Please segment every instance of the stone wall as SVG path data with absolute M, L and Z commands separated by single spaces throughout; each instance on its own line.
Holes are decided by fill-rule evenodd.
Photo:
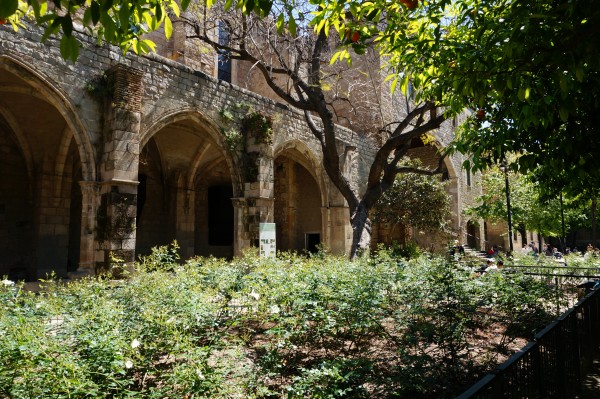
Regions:
M 294 186 L 296 199 L 300 198 L 303 185 L 310 184 L 316 192 L 300 211 L 301 223 L 295 223 L 294 248 L 300 249 L 305 233 L 319 233 L 323 244 L 338 253 L 348 252 L 352 233 L 348 220 L 348 208 L 323 171 L 320 147 L 307 127 L 301 112 L 177 62 L 188 56 L 166 42 L 159 43 L 163 53 L 172 54 L 169 58 L 151 54 L 143 57 L 123 53 L 115 47 L 98 46 L 93 38 L 80 36 L 83 46 L 76 64 L 61 60 L 58 41 L 52 38 L 41 44 L 41 29 L 27 26 L 16 32 L 6 26 L 0 27 L 0 151 L 11 152 L 15 159 L 4 158 L 12 166 L 0 185 L 0 237 L 10 236 L 16 250 L 1 267 L 0 273 L 24 273 L 31 279 L 53 269 L 63 276 L 76 270 L 80 275 L 109 270 L 117 257 L 126 264 L 133 261 L 137 253 L 148 252 L 150 247 L 179 239 L 184 256 L 209 253 L 230 256 L 253 244 L 257 238 L 259 222 L 274 222 L 278 210 L 275 188 L 274 160 L 281 155 L 300 171 L 289 183 Z M 355 188 L 363 190 L 374 152 L 373 143 L 366 137 L 340 127 L 338 131 L 338 148 L 346 174 Z M 230 244 L 211 244 L 209 238 L 214 231 L 207 192 L 213 187 L 231 184 L 233 239 Z M 273 138 L 266 143 L 249 137 L 233 146 L 224 133 L 233 127 L 224 114 L 240 119 L 250 110 L 269 116 L 273 123 Z M 461 159 L 451 158 L 447 163 L 456 182 L 456 210 L 463 199 L 472 199 L 472 189 L 463 185 L 460 169 Z M 439 132 L 440 141 L 447 144 L 452 134 L 452 125 L 445 125 Z M 210 73 L 209 61 L 204 60 L 198 68 Z M 9 207 L 21 218 L 13 221 Z M 254 169 L 253 179 L 248 179 L 248 168 Z M 4 186 L 18 188 L 10 195 Z

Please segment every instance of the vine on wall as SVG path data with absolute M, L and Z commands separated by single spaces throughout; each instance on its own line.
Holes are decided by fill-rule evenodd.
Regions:
M 220 116 L 225 125 L 220 131 L 223 135 L 225 144 L 231 152 L 234 159 L 242 172 L 242 176 L 243 182 L 256 182 L 258 178 L 260 153 L 256 151 L 248 151 L 247 146 L 250 140 L 254 139 L 254 144 L 272 144 L 273 138 L 273 118 L 259 111 L 254 111 L 250 105 L 241 103 L 237 103 L 232 109 L 225 109 L 220 111 Z

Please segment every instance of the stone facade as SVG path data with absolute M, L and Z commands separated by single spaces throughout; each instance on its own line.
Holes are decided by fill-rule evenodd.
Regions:
M 169 58 L 152 54 L 142 57 L 122 53 L 116 48 L 98 46 L 93 38 L 81 37 L 83 44 L 77 64 L 62 60 L 56 39 L 40 43 L 41 31 L 34 27 L 15 31 L 0 25 L 0 239 L 0 275 L 33 279 L 53 271 L 62 277 L 70 273 L 83 275 L 108 270 L 117 258 L 126 264 L 156 245 L 164 245 L 177 238 L 183 256 L 203 255 L 234 256 L 257 241 L 259 222 L 278 222 L 279 249 L 303 250 L 321 244 L 340 254 L 348 252 L 351 241 L 348 209 L 344 200 L 328 179 L 322 168 L 320 149 L 306 125 L 302 114 L 286 105 L 215 78 L 181 63 L 183 54 L 163 43 Z M 370 139 L 339 127 L 339 149 L 346 172 L 355 187 L 363 187 L 373 154 L 373 144 Z M 250 110 L 271 117 L 273 136 L 264 142 L 247 134 L 233 144 L 227 135 L 232 123 L 224 115 L 228 113 L 239 120 Z M 463 160 L 458 157 L 447 160 L 457 233 L 465 241 L 465 224 L 460 215 L 459 208 L 474 195 L 476 188 L 465 185 L 460 166 Z M 449 141 L 454 127 L 450 123 L 437 133 L 442 144 Z

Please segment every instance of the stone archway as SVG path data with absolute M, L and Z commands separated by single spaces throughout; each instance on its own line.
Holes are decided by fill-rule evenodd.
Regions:
M 372 246 L 376 247 L 377 243 L 383 243 L 388 244 L 394 241 L 401 243 L 405 243 L 408 239 L 412 239 L 422 247 L 434 250 L 443 250 L 446 246 L 448 239 L 446 233 L 440 232 L 418 232 L 408 226 L 401 226 L 390 224 L 380 224 L 374 223 L 373 228 L 373 241 Z M 445 182 L 444 188 L 450 199 L 450 217 L 449 224 L 454 234 L 459 235 L 461 230 L 461 216 L 459 208 L 460 200 L 459 182 L 451 158 L 447 157 L 443 159 L 442 171 L 438 176 L 441 181 Z M 423 168 L 433 170 L 437 168 L 442 159 L 440 143 L 425 144 L 421 138 L 414 138 L 406 155 L 408 158 L 420 160 Z
M 314 174 L 318 169 L 314 168 L 310 160 L 303 156 L 301 152 L 293 147 L 289 147 L 278 153 L 274 160 L 274 220 L 276 224 L 277 250 L 290 250 L 300 252 L 316 252 L 320 244 L 327 243 L 325 235 L 323 208 L 323 196 L 322 191 Z
M 12 278 L 31 280 L 53 273 L 60 277 L 66 277 L 69 272 L 76 271 L 80 262 L 82 206 L 82 193 L 78 183 L 82 180 L 93 178 L 95 170 L 91 148 L 77 116 L 63 94 L 52 86 L 50 81 L 23 64 L 7 57 L 0 57 L 0 146 L 2 152 L 0 170 L 0 219 L 0 251 L 3 255 L 0 265 L 0 275 L 7 275 Z M 35 117 L 30 113 L 35 109 Z
M 140 155 L 136 244 L 136 253 L 143 255 L 149 253 L 152 246 L 165 245 L 175 239 L 179 242 L 181 257 L 186 258 L 197 255 L 233 256 L 233 240 L 230 236 L 234 225 L 232 200 L 235 190 L 232 175 L 232 164 L 214 132 L 214 128 L 199 114 L 188 111 L 168 116 L 159 122 L 144 135 L 142 140 L 143 146 Z

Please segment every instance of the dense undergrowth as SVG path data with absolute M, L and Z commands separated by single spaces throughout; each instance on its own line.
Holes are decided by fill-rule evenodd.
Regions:
M 545 304 L 553 293 L 542 283 L 517 273 L 498 272 L 474 278 L 472 273 L 440 257 L 423 256 L 407 261 L 383 251 L 370 258 L 353 262 L 333 256 L 303 257 L 284 254 L 275 259 L 260 259 L 253 253 L 232 261 L 199 257 L 178 265 L 173 248 L 163 247 L 138 265 L 138 270 L 126 280 L 91 278 L 63 285 L 49 280 L 39 294 L 5 282 L 0 289 L 0 398 L 429 398 L 452 397 L 510 352 L 513 340 L 530 336 L 550 319 Z

